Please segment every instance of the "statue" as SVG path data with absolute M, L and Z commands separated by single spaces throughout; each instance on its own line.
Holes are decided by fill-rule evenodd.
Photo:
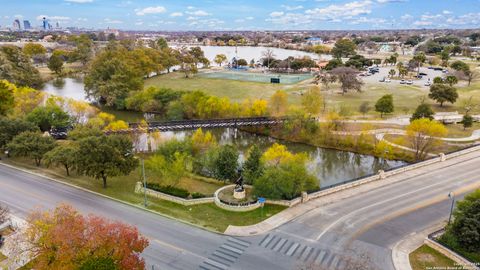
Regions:
M 246 191 L 244 188 L 243 181 L 242 170 L 240 169 L 239 168 L 238 172 L 240 176 L 239 177 L 235 182 L 235 186 L 234 190 L 233 195 L 235 199 L 241 200 L 245 199 L 246 195 Z
M 240 174 L 239 178 L 235 181 L 236 186 L 235 187 L 235 191 L 240 192 L 242 192 L 244 189 L 243 183 L 243 179 L 242 170 L 238 170 L 239 175 Z

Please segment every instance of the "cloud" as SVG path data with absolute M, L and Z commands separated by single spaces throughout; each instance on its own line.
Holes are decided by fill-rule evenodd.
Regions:
M 108 18 L 105 18 L 104 21 L 107 24 L 123 24 L 123 21 L 119 20 L 112 19 Z
M 370 14 L 373 2 L 369 0 L 364 1 L 355 1 L 347 3 L 340 5 L 333 4 L 323 8 L 308 9 L 305 13 L 316 17 L 320 19 L 326 20 L 333 19 L 338 19 L 356 16 L 361 15 L 365 15 Z
M 76 3 L 91 3 L 94 1 L 92 0 L 64 0 L 65 2 Z
M 395 3 L 408 2 L 408 0 L 377 0 L 378 3 Z
M 149 14 L 159 14 L 164 13 L 166 12 L 166 8 L 162 6 L 156 6 L 154 7 L 149 7 L 141 9 L 136 9 L 135 11 L 138 16 L 143 16 Z
M 183 13 L 181 12 L 174 12 L 170 14 L 170 17 L 182 17 L 183 15 Z
M 190 15 L 202 17 L 205 16 L 209 16 L 210 14 L 205 11 L 201 10 L 198 10 L 194 11 L 187 11 L 186 13 Z
M 275 11 L 270 13 L 270 17 L 280 17 L 284 15 L 285 13 L 281 11 Z
M 302 5 L 295 6 L 281 5 L 281 7 L 288 11 L 300 10 L 304 8 Z
M 42 21 L 44 17 L 48 20 L 53 21 L 68 21 L 72 19 L 70 17 L 62 16 L 54 16 L 42 15 L 38 15 L 35 20 Z

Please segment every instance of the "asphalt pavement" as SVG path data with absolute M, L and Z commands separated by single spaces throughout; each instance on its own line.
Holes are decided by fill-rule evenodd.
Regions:
M 50 209 L 63 202 L 70 204 L 85 213 L 92 213 L 118 220 L 137 226 L 141 232 L 150 239 L 150 245 L 143 254 L 147 264 L 147 269 L 298 269 L 302 267 L 315 265 L 315 269 L 344 269 L 354 259 L 363 258 L 374 265 L 372 269 L 392 270 L 391 248 L 399 241 L 414 232 L 419 231 L 447 218 L 449 201 L 447 194 L 451 191 L 457 191 L 458 197 L 479 185 L 478 176 L 480 172 L 480 153 L 475 152 L 455 160 L 451 160 L 400 175 L 404 180 L 392 184 L 368 189 L 364 187 L 346 196 L 334 195 L 331 198 L 307 202 L 316 205 L 315 209 L 266 234 L 252 237 L 235 238 L 214 233 L 176 221 L 84 191 L 34 175 L 0 165 L 0 202 L 8 205 L 16 215 L 24 216 L 34 208 Z

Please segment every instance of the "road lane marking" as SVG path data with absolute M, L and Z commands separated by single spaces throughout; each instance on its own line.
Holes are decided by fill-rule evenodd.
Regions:
M 185 254 L 189 254 L 194 256 L 203 260 L 208 259 L 205 257 L 192 252 L 176 246 L 165 242 L 152 237 L 150 237 L 146 236 L 146 237 L 155 242 L 161 245 L 175 250 L 181 253 Z
M 48 198 L 35 193 L 30 192 L 23 189 L 21 189 L 13 185 L 8 184 L 3 181 L 2 182 L 0 178 L 0 186 L 5 186 L 17 192 L 26 194 L 27 195 L 43 201 L 46 201 L 52 203 L 56 203 L 53 201 L 48 199 Z
M 403 194 L 372 204 L 366 206 L 355 210 L 335 221 L 326 227 L 315 239 L 317 241 L 322 237 L 335 226 L 339 223 L 342 222 L 357 213 L 376 206 L 400 199 L 400 198 L 408 196 L 412 194 L 417 193 L 424 190 L 427 190 L 433 187 L 442 185 L 445 183 L 441 182 L 438 182 L 440 183 L 435 183 Z

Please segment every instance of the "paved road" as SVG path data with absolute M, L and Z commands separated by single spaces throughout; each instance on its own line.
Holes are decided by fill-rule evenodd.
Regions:
M 367 255 L 378 269 L 393 269 L 391 258 L 391 247 L 405 236 L 446 218 L 448 211 L 448 203 L 446 195 L 450 191 L 478 183 L 476 176 L 480 174 L 480 153 L 473 153 L 462 157 L 464 162 L 460 164 L 450 161 L 433 165 L 430 171 L 421 170 L 406 173 L 410 177 L 399 183 L 367 190 L 366 187 L 329 198 L 330 202 L 325 202 L 326 198 L 309 202 L 319 207 L 265 235 L 242 238 L 234 238 L 205 231 L 85 192 L 26 173 L 0 165 L 0 202 L 8 204 L 17 214 L 24 215 L 35 207 L 53 208 L 57 203 L 66 202 L 73 205 L 84 212 L 89 212 L 124 221 L 137 226 L 141 232 L 150 238 L 151 244 L 144 254 L 149 266 L 154 265 L 159 269 L 290 269 L 312 264 L 318 265 L 322 269 L 344 269 L 347 256 Z

